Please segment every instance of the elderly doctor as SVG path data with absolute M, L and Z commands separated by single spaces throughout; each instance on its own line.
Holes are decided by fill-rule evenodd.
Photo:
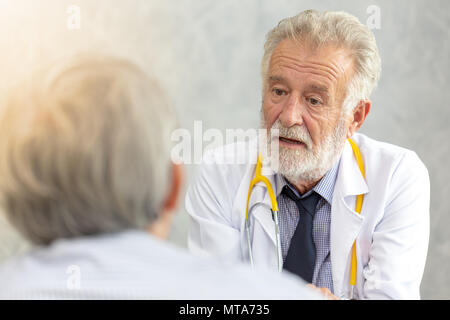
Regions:
M 252 189 L 248 203 L 248 231 L 246 220 L 246 206 L 250 183 L 257 173 L 256 160 L 243 164 L 221 164 L 214 160 L 223 155 L 237 158 L 250 150 L 245 143 L 237 143 L 216 149 L 208 153 L 186 196 L 186 207 L 191 219 L 188 245 L 191 251 L 201 255 L 207 255 L 230 261 L 252 261 L 255 267 L 277 269 L 296 274 L 314 286 L 339 298 L 370 299 L 420 299 L 419 289 L 425 265 L 429 235 L 429 179 L 427 169 L 414 152 L 397 146 L 377 141 L 357 132 L 364 122 L 371 108 L 370 95 L 378 80 L 381 68 L 379 54 L 373 34 L 352 15 L 342 12 L 320 12 L 309 10 L 282 21 L 267 35 L 262 63 L 263 99 L 261 114 L 263 127 L 279 133 L 278 169 L 275 174 L 267 176 L 278 206 L 278 214 L 273 214 L 271 209 L 275 209 L 266 184 L 259 182 Z M 270 138 L 267 147 L 273 142 Z

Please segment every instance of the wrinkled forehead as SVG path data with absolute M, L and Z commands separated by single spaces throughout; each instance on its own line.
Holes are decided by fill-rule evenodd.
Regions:
M 266 81 L 271 77 L 278 76 L 284 72 L 289 72 L 296 76 L 310 75 L 318 77 L 331 86 L 338 87 L 347 83 L 347 81 L 353 73 L 353 56 L 350 50 L 333 44 L 317 46 L 313 46 L 306 42 L 298 41 L 291 39 L 285 39 L 276 47 L 271 57 Z

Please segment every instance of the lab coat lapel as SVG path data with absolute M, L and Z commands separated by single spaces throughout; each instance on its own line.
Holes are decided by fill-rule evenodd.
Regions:
M 332 203 L 330 233 L 330 250 L 334 290 L 334 293 L 339 297 L 347 293 L 342 291 L 345 286 L 345 281 L 349 282 L 352 246 L 361 228 L 364 218 L 364 205 L 360 216 L 355 210 L 356 195 L 368 193 L 368 187 L 360 171 L 352 151 L 350 144 L 346 142 L 341 159 L 339 171 L 335 186 Z
M 276 242 L 274 224 L 271 211 L 271 201 L 267 189 L 263 183 L 258 183 L 254 188 L 250 202 L 251 210 L 251 217 L 253 217 L 253 235 L 253 242 L 252 247 L 255 266 L 277 270 L 277 265 Z M 274 187 L 273 176 L 266 176 Z
M 264 231 L 274 244 L 276 244 L 274 225 L 272 217 L 271 208 L 271 202 L 269 194 L 266 187 L 264 183 L 260 182 L 255 185 L 250 199 L 249 206 L 249 211 L 257 223 L 261 225 Z M 268 176 L 268 178 L 271 183 L 273 187 L 274 185 L 273 176 Z

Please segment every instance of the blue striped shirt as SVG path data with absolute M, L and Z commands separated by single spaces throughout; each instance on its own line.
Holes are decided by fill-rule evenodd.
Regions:
M 284 186 L 288 185 L 299 198 L 304 198 L 314 191 L 320 195 L 321 197 L 317 205 L 313 221 L 313 239 L 316 249 L 316 259 L 312 283 L 318 287 L 326 287 L 333 293 L 333 285 L 330 252 L 330 236 L 331 206 L 334 188 L 339 168 L 339 160 L 314 187 L 302 196 L 298 192 L 285 178 L 278 174 L 276 175 L 277 191 L 277 200 L 279 208 L 281 244 L 283 259 L 285 259 L 287 254 L 291 239 L 300 220 L 300 214 L 296 203 L 287 196 L 281 193 Z

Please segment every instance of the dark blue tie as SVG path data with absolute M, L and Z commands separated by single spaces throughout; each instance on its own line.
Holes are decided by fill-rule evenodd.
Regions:
M 312 281 L 315 263 L 316 253 L 316 249 L 314 244 L 312 231 L 313 227 L 313 220 L 317 204 L 321 196 L 314 191 L 309 195 L 301 200 L 287 185 L 283 188 L 282 192 L 295 202 L 298 208 L 300 214 L 300 218 L 290 244 L 284 263 L 283 268 L 303 278 L 306 282 L 311 283 Z

